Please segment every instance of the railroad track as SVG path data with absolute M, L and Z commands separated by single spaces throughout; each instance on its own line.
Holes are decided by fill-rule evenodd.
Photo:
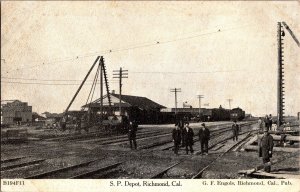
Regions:
M 65 167 L 61 168 L 58 168 L 45 172 L 26 177 L 27 178 L 104 178 L 113 174 L 118 174 L 118 167 L 124 162 L 115 162 L 108 165 L 94 166 L 87 168 L 100 159 L 94 160 L 94 159 L 86 162 L 82 162 L 78 164 Z M 120 142 L 128 142 L 127 135 L 120 136 L 116 136 L 108 138 L 99 138 L 97 144 L 103 144 L 103 145 Z M 170 129 L 166 131 L 144 131 L 147 133 L 138 133 L 138 138 L 149 138 L 157 136 L 167 137 L 166 136 L 171 136 Z M 37 159 L 30 162 L 19 163 L 19 167 L 17 164 L 4 168 L 4 170 L 1 169 L 1 173 L 3 171 L 10 170 L 15 168 L 22 167 L 39 164 L 47 159 Z M 141 149 L 148 149 L 167 144 L 172 143 L 170 140 L 166 140 L 166 141 L 150 143 L 141 147 Z M 225 127 L 219 128 L 219 126 L 213 126 L 216 127 L 213 131 L 216 136 L 221 134 L 232 129 Z M 182 162 L 178 162 L 178 164 L 167 167 L 162 174 L 158 173 L 154 176 L 158 178 L 168 172 L 169 170 L 174 168 Z M 16 157 L 13 158 L 1 160 L 1 164 L 11 162 L 15 162 L 25 157 Z M 54 150 L 60 151 L 61 147 L 60 143 L 56 143 L 54 146 L 50 144 L 50 147 L 55 147 Z M 69 150 L 68 147 L 64 147 L 61 151 L 64 152 Z M 49 150 L 49 145 L 44 148 Z M 43 151 L 43 148 L 38 148 L 38 150 Z
M 117 171 L 117 167 L 123 163 L 124 162 L 115 162 L 104 165 L 101 165 L 101 164 L 105 158 L 99 158 L 101 159 L 96 159 L 90 160 L 76 164 L 69 166 L 55 169 L 39 173 L 29 176 L 25 177 L 25 179 L 55 179 L 59 178 L 70 179 L 79 179 L 104 178 L 105 176 Z
M 92 141 L 93 137 L 97 137 L 101 136 L 102 137 L 111 136 L 111 134 L 102 132 L 101 131 L 98 131 L 94 132 L 81 134 L 77 134 L 67 135 L 63 136 L 55 137 L 44 139 L 46 141 L 53 141 L 66 140 L 70 140 L 72 141 L 74 140 L 91 139 Z M 138 133 L 144 133 L 153 132 L 153 130 L 140 129 L 139 128 Z M 121 136 L 117 134 L 116 134 L 113 136 Z
M 84 179 L 97 178 L 101 178 L 105 176 L 110 174 L 110 173 L 115 171 L 114 169 L 116 168 L 124 162 L 118 162 L 116 163 L 115 163 L 105 166 L 91 170 L 87 171 L 71 177 L 68 179 Z
M 32 159 L 34 160 L 30 159 L 28 160 L 24 159 L 27 157 L 22 157 L 24 158 L 16 158 L 11 161 L 6 161 L 5 163 L 1 163 L 1 172 L 13 169 L 18 168 L 34 165 L 40 164 L 41 163 L 45 161 L 47 159 Z
M 10 162 L 19 160 L 28 156 L 20 156 L 18 157 L 14 157 L 5 159 L 1 159 L 1 164 Z
M 196 174 L 191 178 L 194 179 L 201 178 L 204 171 L 210 167 L 212 165 L 219 159 L 227 153 L 229 152 L 242 143 L 243 143 L 251 136 L 253 135 L 250 133 L 251 131 L 247 133 L 248 135 L 244 138 L 236 143 L 224 152 L 222 153 L 215 159 L 209 164 L 202 169 Z M 246 134 L 245 132 L 244 134 Z
M 52 149 L 53 152 L 66 151 L 65 149 L 61 149 L 61 146 L 63 146 L 59 143 L 54 141 L 54 143 L 44 143 L 37 147 L 36 145 L 32 146 L 26 146 L 18 148 L 17 150 L 22 150 L 22 153 L 31 154 L 38 148 L 37 154 L 39 152 L 45 151 L 49 151 L 49 149 Z M 79 143 L 83 142 L 86 143 L 91 143 L 101 145 L 105 145 L 114 143 L 119 142 L 126 142 L 128 141 L 128 137 L 127 134 L 123 135 L 110 137 L 99 138 L 91 140 L 76 141 Z M 149 131 L 147 129 L 146 133 L 139 133 L 136 135 L 140 138 L 143 138 L 147 137 L 154 136 L 162 134 L 162 135 L 168 133 L 166 132 L 162 132 L 158 130 L 152 131 L 153 130 Z M 64 145 L 64 148 L 68 148 L 68 145 Z M 72 145 L 74 143 L 71 143 L 71 144 Z M 74 142 L 73 140 L 71 141 Z
M 217 158 L 216 158 L 203 168 L 194 175 L 193 174 L 192 179 L 202 178 L 201 177 L 204 171 L 210 167 L 215 162 L 220 158 L 227 153 L 231 151 L 239 145 L 241 145 L 241 143 L 244 143 L 252 134 L 253 130 L 249 130 L 251 131 L 246 131 L 240 134 L 240 135 L 247 134 L 246 137 L 236 143 L 224 152 L 218 155 Z M 157 173 L 156 173 L 150 177 L 152 179 L 163 178 L 163 176 L 167 174 L 170 170 L 175 169 L 176 169 L 176 167 L 187 160 L 191 159 L 189 158 L 186 159 L 182 161 L 179 161 L 169 166 L 161 171 Z M 215 142 L 209 146 L 209 148 L 213 148 L 214 147 L 218 144 L 224 142 L 224 139 L 223 141 L 219 141 Z M 231 137 L 227 137 L 226 140 L 228 140 L 232 138 L 232 135 Z
M 142 149 L 147 149 L 155 147 L 159 147 L 155 150 L 169 150 L 174 148 L 174 145 L 172 139 L 170 138 L 171 139 L 167 142 L 163 141 L 164 142 L 158 143 L 150 144 L 148 148 L 147 145 L 142 147 Z M 214 129 L 211 130 L 211 138 L 216 137 L 220 135 L 221 135 L 226 132 L 231 131 L 231 126 L 227 126 L 225 127 Z M 252 125 L 254 123 L 244 123 L 246 124 L 242 124 L 241 127 Z M 198 136 L 199 135 L 195 135 L 194 138 L 194 143 L 198 141 L 199 141 Z M 164 146 L 160 147 L 162 145 L 164 145 Z M 166 146 L 165 146 L 166 144 L 168 145 Z

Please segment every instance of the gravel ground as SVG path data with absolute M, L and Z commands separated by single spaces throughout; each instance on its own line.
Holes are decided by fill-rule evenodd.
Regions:
M 150 178 L 166 168 L 178 162 L 183 161 L 183 162 L 171 169 L 163 178 L 190 178 L 207 165 L 219 155 L 217 150 L 213 155 L 212 153 L 207 156 L 195 155 L 185 155 L 185 150 L 181 148 L 179 156 L 174 155 L 173 150 L 168 150 L 162 151 L 160 147 L 155 147 L 151 149 L 134 150 L 130 150 L 127 142 L 121 145 L 101 145 L 101 138 L 97 137 L 93 139 L 81 141 L 62 140 L 56 141 L 32 141 L 25 144 L 8 144 L 1 147 L 1 159 L 12 158 L 18 156 L 32 156 L 29 158 L 36 159 L 46 158 L 47 160 L 38 164 L 14 169 L 1 172 L 1 178 L 22 178 L 52 170 L 69 166 L 96 159 L 102 159 L 83 167 L 50 177 L 51 178 L 65 178 L 81 173 L 112 164 L 118 162 L 125 162 L 111 171 L 104 172 L 103 174 L 96 175 L 92 178 Z M 219 159 L 203 173 L 203 178 L 239 178 L 238 171 L 252 168 L 260 165 L 262 160 L 257 157 L 257 152 L 230 152 Z M 299 160 L 297 156 L 274 165 L 274 169 L 289 170 L 299 172 Z M 146 131 L 157 131 L 166 132 L 166 128 L 170 128 L 170 133 L 174 125 L 150 126 L 140 126 L 141 133 Z M 157 142 L 162 142 L 166 140 L 170 140 L 172 136 L 163 136 L 159 138 L 153 138 L 138 140 L 138 146 L 141 146 Z M 192 123 L 191 125 L 194 129 L 195 135 L 201 123 Z M 274 153 L 274 158 L 290 155 L 283 153 Z M 227 122 L 218 122 L 224 126 L 232 123 Z M 217 122 L 207 123 L 208 126 L 213 125 L 217 125 Z M 199 146 L 197 142 L 193 149 L 199 150 Z M 217 141 L 222 140 L 222 136 L 218 136 Z M 223 138 L 228 137 L 226 133 Z M 226 145 L 233 145 L 230 142 Z M 223 126 L 219 125 L 220 129 Z M 122 137 L 128 137 L 123 135 Z

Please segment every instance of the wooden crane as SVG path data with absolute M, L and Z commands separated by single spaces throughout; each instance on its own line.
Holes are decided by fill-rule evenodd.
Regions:
M 66 123 L 67 119 L 67 114 L 70 108 L 81 89 L 92 71 L 98 62 L 98 67 L 99 68 L 97 68 L 93 83 L 88 97 L 87 99 L 87 103 L 86 104 L 88 103 L 89 99 L 92 100 L 97 82 L 98 81 L 98 77 L 100 74 L 100 105 L 101 121 L 103 117 L 103 76 L 106 88 L 107 95 L 106 96 L 108 99 L 109 104 L 109 108 L 111 108 L 111 99 L 109 91 L 109 87 L 107 77 L 106 67 L 105 66 L 103 57 L 98 56 L 89 70 L 86 75 L 76 92 L 72 99 L 71 100 L 63 114 L 63 118 Z M 88 120 L 90 119 L 89 117 Z

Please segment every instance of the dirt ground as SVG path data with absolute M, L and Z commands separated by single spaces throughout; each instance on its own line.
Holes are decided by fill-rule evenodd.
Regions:
M 33 165 L 1 172 L 1 178 L 23 178 L 55 169 L 73 165 L 92 160 L 96 161 L 88 166 L 72 172 L 68 172 L 55 176 L 58 178 L 67 178 L 73 174 L 77 174 L 99 167 L 108 165 L 112 163 L 123 162 L 117 170 L 105 177 L 101 176 L 101 178 L 150 178 L 165 169 L 179 162 L 182 162 L 168 171 L 162 178 L 182 178 L 180 179 L 190 178 L 212 162 L 211 166 L 203 172 L 202 177 L 208 179 L 245 178 L 238 174 L 239 170 L 251 169 L 262 164 L 262 160 L 258 156 L 257 152 L 248 152 L 244 151 L 230 152 L 219 158 L 217 157 L 227 148 L 234 145 L 234 142 L 230 140 L 223 143 L 224 147 L 214 151 L 210 151 L 209 156 L 202 156 L 197 153 L 192 155 L 186 155 L 183 148 L 180 149 L 179 156 L 176 156 L 172 150 L 158 150 L 159 148 L 148 149 L 130 150 L 128 144 L 120 145 L 109 144 L 107 145 L 98 145 L 96 136 L 95 141 L 88 142 L 63 140 L 53 141 L 39 140 L 21 144 L 7 144 L 1 146 L 1 160 L 21 156 L 27 156 L 22 161 L 27 161 L 39 159 L 46 159 L 38 165 Z M 272 166 L 272 170 L 288 171 L 295 174 L 300 174 L 299 167 L 299 154 L 291 157 L 291 153 L 275 152 L 272 159 L 287 158 L 282 161 Z M 141 130 L 150 129 L 165 130 L 165 128 L 173 128 L 174 125 L 153 126 L 155 127 L 141 126 Z M 137 144 L 145 144 L 155 142 L 155 139 L 146 139 Z M 190 125 L 196 130 L 201 124 L 195 123 Z M 199 146 L 197 142 L 195 145 L 195 151 L 199 151 Z M 219 122 L 219 127 L 225 124 L 229 122 Z M 249 127 L 250 131 L 254 127 Z

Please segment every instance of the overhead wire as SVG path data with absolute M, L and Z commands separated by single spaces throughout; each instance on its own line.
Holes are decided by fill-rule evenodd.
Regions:
M 238 26 L 240 27 L 234 27 L 226 29 L 219 30 L 211 32 L 205 33 L 200 34 L 186 37 L 179 38 L 175 38 L 170 40 L 162 41 L 157 41 L 149 43 L 150 44 L 145 43 L 135 46 L 131 46 L 126 48 L 112 49 L 110 49 L 103 51 L 96 52 L 92 54 L 87 54 L 79 56 L 74 57 L 70 57 L 67 59 L 59 59 L 49 62 L 44 62 L 41 64 L 39 64 L 27 67 L 19 68 L 11 70 L 8 72 L 7 73 L 20 70 L 27 69 L 31 69 L 36 67 L 43 66 L 51 64 L 58 63 L 75 60 L 81 58 L 89 57 L 94 56 L 100 54 L 110 53 L 131 50 L 139 48 L 143 48 L 153 46 L 170 43 L 183 40 L 195 38 L 212 34 L 224 32 L 228 31 L 245 27 L 250 26 L 252 25 L 247 24 L 249 25 Z
M 8 84 L 22 84 L 27 85 L 25 84 L 32 85 L 56 85 L 54 86 L 59 85 L 67 86 L 70 85 L 76 86 L 74 85 L 81 85 L 78 83 L 79 84 L 66 83 L 68 84 L 64 83 L 42 83 L 36 82 L 32 83 L 28 82 L 17 82 L 13 81 L 15 82 L 9 81 L 1 81 L 1 83 Z M 112 83 L 119 83 L 117 82 L 109 82 Z M 87 85 L 93 85 L 91 84 L 84 84 Z

